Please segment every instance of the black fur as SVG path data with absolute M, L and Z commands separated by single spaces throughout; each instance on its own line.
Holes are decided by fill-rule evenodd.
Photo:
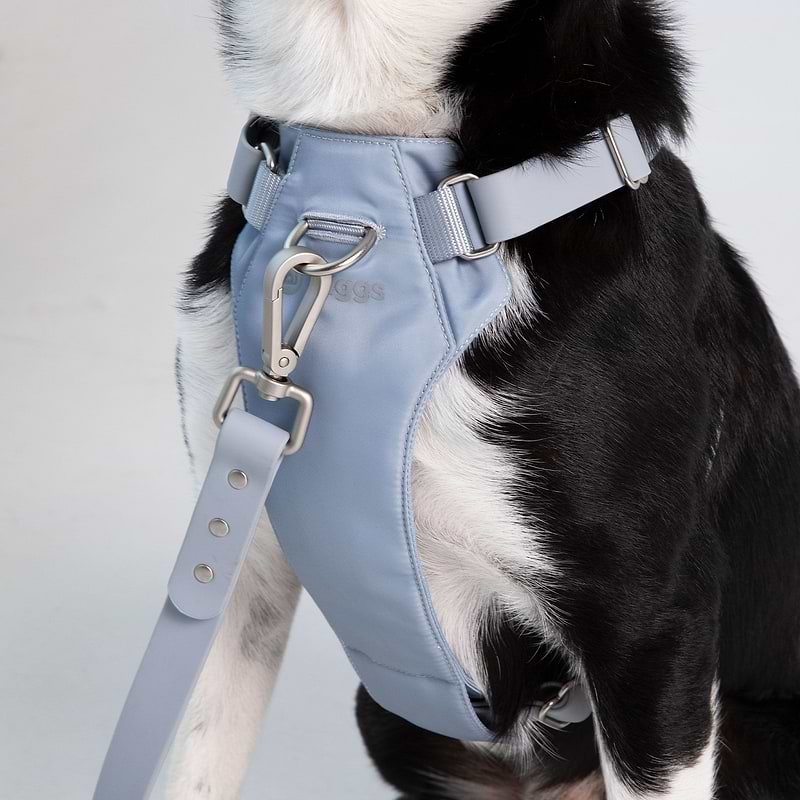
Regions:
M 522 327 L 504 357 L 478 342 L 467 355 L 468 373 L 490 391 L 504 385 L 532 402 L 498 431 L 485 434 L 515 450 L 537 490 L 516 486 L 517 499 L 553 532 L 548 544 L 570 567 L 558 600 L 570 646 L 588 666 L 598 705 L 629 782 L 643 791 L 665 789 L 666 766 L 691 763 L 709 737 L 708 699 L 718 659 L 726 744 L 718 800 L 800 797 L 798 699 L 800 690 L 800 398 L 788 359 L 759 294 L 733 250 L 713 230 L 690 173 L 677 158 L 664 149 L 654 161 L 653 179 L 640 193 L 619 192 L 514 242 L 513 251 L 529 267 L 544 317 Z M 466 98 L 465 118 L 459 136 L 466 170 L 488 173 L 535 156 L 567 154 L 608 119 L 628 112 L 653 149 L 684 133 L 688 121 L 682 86 L 685 62 L 671 42 L 671 24 L 655 3 L 630 0 L 516 3 L 463 43 L 447 79 L 447 89 Z M 503 731 L 532 700 L 548 667 L 535 641 L 508 624 L 486 645 L 492 703 Z M 546 760 L 545 771 L 564 783 L 583 777 L 594 750 L 586 741 L 584 759 Z M 555 736 L 555 747 L 563 758 L 582 730 Z M 370 751 L 385 773 L 392 755 Z M 749 716 L 739 708 L 756 703 Z
M 724 738 L 717 800 L 796 800 L 800 793 L 800 395 L 790 364 L 761 297 L 734 250 L 714 232 L 689 171 L 664 145 L 686 132 L 685 62 L 672 40 L 672 22 L 655 0 L 517 0 L 459 45 L 442 89 L 463 99 L 465 117 L 458 133 L 464 168 L 483 175 L 539 155 L 567 155 L 609 119 L 628 112 L 656 156 L 651 182 L 639 192 L 621 191 L 510 243 L 530 272 L 543 314 L 517 330 L 515 345 L 501 354 L 479 339 L 466 355 L 467 372 L 490 392 L 508 387 L 521 399 L 518 414 L 484 436 L 514 450 L 527 481 L 512 488 L 519 503 L 543 522 L 550 548 L 566 566 L 556 602 L 566 622 L 561 631 L 570 654 L 580 657 L 626 780 L 641 791 L 664 789 L 670 768 L 691 763 L 708 739 L 711 722 L 708 700 L 715 675 L 720 679 Z M 410 799 L 446 797 L 432 774 L 520 791 L 529 773 L 416 728 L 381 710 L 361 692 L 358 717 L 368 748 L 383 776 Z M 535 635 L 504 619 L 484 646 L 496 723 L 502 735 L 536 697 L 542 680 L 569 678 L 568 654 L 548 652 Z M 590 724 L 547 735 L 552 751 L 532 773 L 542 788 L 580 780 L 599 767 Z M 189 274 L 190 292 L 225 284 L 241 214 L 231 202 L 222 204 L 213 237 Z
M 241 206 L 233 200 L 226 196 L 219 204 L 212 219 L 212 228 L 204 249 L 194 260 L 187 274 L 184 286 L 184 294 L 185 302 L 181 303 L 182 310 L 191 312 L 193 308 L 193 299 L 217 288 L 230 289 L 230 260 L 236 240 L 245 225 L 245 221 Z

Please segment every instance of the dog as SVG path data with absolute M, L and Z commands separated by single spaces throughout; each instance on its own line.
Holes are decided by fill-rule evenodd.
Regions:
M 484 176 L 536 157 L 568 157 L 609 120 L 628 113 L 653 157 L 651 181 L 638 192 L 622 190 L 502 246 L 513 284 L 512 303 L 444 376 L 427 406 L 414 446 L 412 492 L 420 557 L 443 630 L 461 662 L 492 701 L 498 740 L 484 746 L 458 742 L 416 728 L 377 706 L 361 689 L 357 701 L 358 724 L 377 770 L 407 800 L 798 800 L 800 781 L 800 392 L 786 351 L 740 255 L 714 230 L 689 170 L 669 147 L 685 137 L 688 125 L 687 66 L 669 9 L 651 0 L 218 0 L 226 70 L 240 99 L 261 118 L 351 132 L 453 138 L 464 153 L 458 168 Z M 235 799 L 274 683 L 300 590 L 265 517 L 183 724 L 172 771 L 171 800 Z M 186 276 L 181 307 L 177 371 L 187 443 L 198 477 L 210 461 L 215 435 L 210 413 L 218 390 L 237 361 L 228 281 L 232 247 L 244 224 L 241 208 L 226 198 L 218 208 L 209 240 Z M 587 685 L 595 715 L 588 721 L 556 733 L 529 720 L 543 683 L 575 678 Z

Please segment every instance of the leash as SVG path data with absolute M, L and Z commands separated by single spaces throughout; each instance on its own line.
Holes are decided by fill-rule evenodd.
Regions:
M 149 794 L 220 624 L 268 494 L 270 518 L 287 559 L 334 629 L 367 690 L 379 704 L 419 726 L 457 739 L 492 740 L 492 708 L 455 658 L 441 631 L 418 559 L 410 494 L 411 453 L 420 413 L 440 377 L 507 304 L 511 285 L 497 251 L 500 244 L 624 186 L 636 189 L 650 176 L 649 163 L 629 118 L 616 119 L 570 161 L 530 162 L 484 178 L 449 173 L 459 153 L 451 140 L 356 136 L 283 125 L 278 154 L 263 142 L 250 143 L 252 124 L 243 129 L 229 181 L 229 194 L 243 206 L 247 222 L 232 253 L 231 284 L 240 365 L 227 380 L 213 414 L 221 433 L 168 588 L 168 597 L 113 736 L 94 797 L 98 800 L 144 800 Z M 592 710 L 583 686 L 574 681 L 553 687 L 550 699 L 531 710 L 543 724 L 559 729 L 588 718 Z M 241 388 L 246 410 L 231 408 Z
M 217 631 L 256 528 L 266 498 L 284 454 L 289 436 L 284 430 L 235 408 L 228 413 L 217 440 L 214 455 L 169 584 L 168 596 L 117 725 L 94 796 L 111 800 L 141 800 L 149 795 Z

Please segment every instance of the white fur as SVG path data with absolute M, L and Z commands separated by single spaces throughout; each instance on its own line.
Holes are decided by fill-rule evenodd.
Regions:
M 505 4 L 506 0 L 352 0 L 232 0 L 229 4 L 235 19 L 234 34 L 246 57 L 229 59 L 229 74 L 235 91 L 250 110 L 285 121 L 355 131 L 404 135 L 446 135 L 452 128 L 458 98 L 443 97 L 436 89 L 456 40 Z
M 480 636 L 494 621 L 493 608 L 500 608 L 523 624 L 554 633 L 557 613 L 553 603 L 547 600 L 548 588 L 557 582 L 557 565 L 547 556 L 539 521 L 525 514 L 510 500 L 509 491 L 521 481 L 511 452 L 487 442 L 482 435 L 512 411 L 513 398 L 491 398 L 468 378 L 457 361 L 440 380 L 424 410 L 415 441 L 412 464 L 412 499 L 420 558 L 441 627 L 462 664 L 481 688 L 485 687 L 484 669 L 479 649 Z M 512 301 L 486 334 L 497 347 L 511 335 L 515 318 L 536 313 L 536 303 L 522 268 L 507 259 L 512 282 Z M 524 574 L 532 584 L 539 581 L 541 591 L 538 597 L 509 577 Z
M 606 736 L 602 732 L 598 737 L 598 746 L 606 790 L 606 800 L 713 800 L 716 775 L 719 740 L 718 736 L 720 712 L 719 687 L 715 683 L 709 699 L 712 717 L 712 726 L 708 741 L 697 759 L 689 765 L 675 771 L 665 792 L 643 793 L 635 791 L 620 777 L 619 770 L 610 754 L 613 749 L 606 740 Z M 595 709 L 595 715 L 599 722 L 596 726 L 602 730 L 602 709 Z

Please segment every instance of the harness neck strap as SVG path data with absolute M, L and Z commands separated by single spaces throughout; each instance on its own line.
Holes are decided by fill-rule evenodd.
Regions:
M 456 258 L 475 259 L 494 253 L 500 244 L 523 235 L 626 186 L 635 190 L 647 181 L 651 172 L 648 158 L 630 117 L 624 116 L 612 121 L 568 158 L 533 159 L 505 170 L 482 177 L 467 173 L 453 176 L 441 182 L 437 190 L 413 198 L 423 243 L 433 264 Z M 268 146 L 254 147 L 248 139 L 251 120 L 242 130 L 228 182 L 228 194 L 244 207 L 245 218 L 260 232 L 268 222 L 286 176 L 281 173 Z

